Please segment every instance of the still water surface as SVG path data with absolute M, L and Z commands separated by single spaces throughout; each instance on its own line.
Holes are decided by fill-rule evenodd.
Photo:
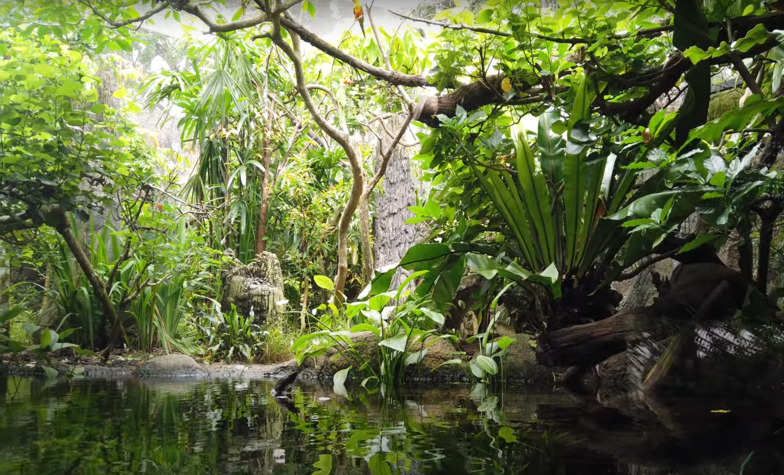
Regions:
M 0 380 L 0 473 L 58 474 L 63 473 L 256 473 L 295 474 L 389 473 L 653 474 L 780 473 L 780 459 L 780 443 L 772 426 L 759 436 L 734 431 L 728 412 L 714 413 L 720 423 L 718 433 L 708 426 L 701 428 L 715 433 L 716 441 L 706 439 L 707 455 L 690 447 L 668 446 L 661 456 L 657 440 L 649 441 L 653 432 L 641 422 L 606 414 L 564 394 L 492 394 L 479 387 L 414 391 L 385 404 L 378 396 L 356 393 L 350 401 L 320 388 L 298 388 L 289 406 L 279 404 L 268 395 L 272 384 L 262 381 L 219 380 L 183 383 L 145 383 L 123 380 L 55 382 L 11 377 Z M 718 440 L 729 431 L 740 437 L 725 450 Z M 634 444 L 635 452 L 627 453 L 638 438 L 651 446 L 649 453 Z M 773 442 L 779 449 L 767 450 Z

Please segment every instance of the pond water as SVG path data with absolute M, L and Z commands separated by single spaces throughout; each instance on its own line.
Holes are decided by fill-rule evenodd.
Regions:
M 124 380 L 49 382 L 38 379 L 12 377 L 0 378 L 0 473 L 257 473 L 296 474 L 392 473 L 657 474 L 781 473 L 782 445 L 776 416 L 750 417 L 744 406 L 758 414 L 762 409 L 753 401 L 709 412 L 711 419 L 689 422 L 689 438 L 668 437 L 648 426 L 647 422 L 612 413 L 565 394 L 524 394 L 519 390 L 493 394 L 482 387 L 424 390 L 407 393 L 385 402 L 377 395 L 356 392 L 350 401 L 321 388 L 298 387 L 287 406 L 270 397 L 271 382 L 259 381 L 219 380 L 182 383 L 152 383 Z M 679 422 L 667 419 L 663 424 L 677 434 Z M 692 447 L 687 441 L 692 435 L 703 440 Z

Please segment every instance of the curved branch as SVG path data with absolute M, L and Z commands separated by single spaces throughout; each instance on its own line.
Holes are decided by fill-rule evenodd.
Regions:
M 252 27 L 260 24 L 269 21 L 269 17 L 265 14 L 261 14 L 251 17 L 221 24 L 217 23 L 202 9 L 200 5 L 193 2 L 189 2 L 182 6 L 182 10 L 197 17 L 209 28 L 210 32 L 220 33 L 225 32 L 229 32 Z
M 300 39 L 296 31 L 289 31 L 291 39 L 291 46 L 284 40 L 281 34 L 281 23 L 274 22 L 272 40 L 292 62 L 295 69 L 296 87 L 306 107 L 319 127 L 342 147 L 350 163 L 352 172 L 352 187 L 349 198 L 341 215 L 338 228 L 338 267 L 335 279 L 335 296 L 339 303 L 343 301 L 343 293 L 348 273 L 347 242 L 349 229 L 352 218 L 359 204 L 364 188 L 364 172 L 361 161 L 356 149 L 352 144 L 348 133 L 342 132 L 330 123 L 326 119 L 318 110 L 308 90 L 300 53 Z
M 135 18 L 123 21 L 116 21 L 110 19 L 103 14 L 94 6 L 90 0 L 79 0 L 81 4 L 86 6 L 97 16 L 106 22 L 113 28 L 119 28 L 133 24 L 143 22 L 155 15 L 161 12 L 168 6 L 168 2 L 161 2 L 146 13 Z
M 304 41 L 308 43 L 330 56 L 372 76 L 385 81 L 393 85 L 397 85 L 411 87 L 423 87 L 431 85 L 429 78 L 423 75 L 410 75 L 377 67 L 352 56 L 336 47 L 328 43 L 313 33 L 297 22 L 289 14 L 284 14 L 280 19 L 281 25 L 290 31 L 295 33 Z

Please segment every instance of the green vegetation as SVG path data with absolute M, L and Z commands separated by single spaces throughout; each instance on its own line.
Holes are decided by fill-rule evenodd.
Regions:
M 699 253 L 736 253 L 738 272 L 772 302 L 782 293 L 779 221 L 783 205 L 777 159 L 784 143 L 782 84 L 784 17 L 763 0 L 554 2 L 532 5 L 500 0 L 462 5 L 436 12 L 428 5 L 405 17 L 408 25 L 393 31 L 373 22 L 371 10 L 332 44 L 297 22 L 295 13 L 322 15 L 312 2 L 245 2 L 228 16 L 220 3 L 142 1 L 134 7 L 111 1 L 87 1 L 4 2 L 0 12 L 0 233 L 3 258 L 21 279 L 0 289 L 6 333 L 0 333 L 0 350 L 15 355 L 32 347 L 57 352 L 72 344 L 108 359 L 113 349 L 191 353 L 219 362 L 300 360 L 334 353 L 351 364 L 335 377 L 338 389 L 350 374 L 370 390 L 399 388 L 436 344 L 461 341 L 479 346 L 472 354 L 457 350 L 445 364 L 466 363 L 466 373 L 481 382 L 493 382 L 515 337 L 498 335 L 502 317 L 519 333 L 542 334 L 612 316 L 619 298 L 611 286 L 668 257 L 686 261 Z M 415 146 L 414 167 L 421 176 L 410 222 L 424 237 L 383 270 L 375 262 L 381 237 L 373 232 L 376 201 L 395 150 Z M 283 276 L 284 311 L 270 321 L 226 302 L 224 275 L 229 266 L 249 263 L 264 250 L 277 255 Z M 154 14 L 179 22 L 192 20 L 209 31 L 174 41 L 136 30 Z M 173 150 L 162 146 L 145 113 L 180 132 Z M 478 315 L 470 334 L 455 335 L 447 325 L 465 310 Z M 467 272 L 481 276 L 481 289 L 469 304 L 460 295 Z M 147 75 L 157 47 L 171 68 Z M 366 331 L 375 336 L 370 353 L 358 348 L 353 338 Z M 508 317 L 505 303 L 513 293 L 522 310 Z M 137 69 L 118 72 L 121 57 Z M 393 274 L 402 272 L 409 278 L 393 287 Z M 408 130 L 418 133 L 418 143 L 409 144 Z

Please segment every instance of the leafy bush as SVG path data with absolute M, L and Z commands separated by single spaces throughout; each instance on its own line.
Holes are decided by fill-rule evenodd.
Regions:
M 420 363 L 427 353 L 429 347 L 439 339 L 454 338 L 449 335 L 441 335 L 438 330 L 444 322 L 444 316 L 429 307 L 429 301 L 412 298 L 407 298 L 399 304 L 401 297 L 408 297 L 404 290 L 411 281 L 424 273 L 415 273 L 402 283 L 396 291 L 377 292 L 389 287 L 390 280 L 382 278 L 375 281 L 375 285 L 369 287 L 359 296 L 365 300 L 356 301 L 339 308 L 333 303 L 323 304 L 316 309 L 316 326 L 319 330 L 304 335 L 295 340 L 292 347 L 300 364 L 305 359 L 322 355 L 330 349 L 334 349 L 354 363 L 351 368 L 342 370 L 335 375 L 335 388 L 342 392 L 341 387 L 352 368 L 362 377 L 361 385 L 367 389 L 385 391 L 402 386 L 407 368 Z M 375 350 L 380 364 L 378 371 L 364 358 L 351 338 L 352 334 L 370 331 L 379 339 Z M 332 282 L 327 276 L 314 276 L 315 284 L 328 291 L 334 291 Z

